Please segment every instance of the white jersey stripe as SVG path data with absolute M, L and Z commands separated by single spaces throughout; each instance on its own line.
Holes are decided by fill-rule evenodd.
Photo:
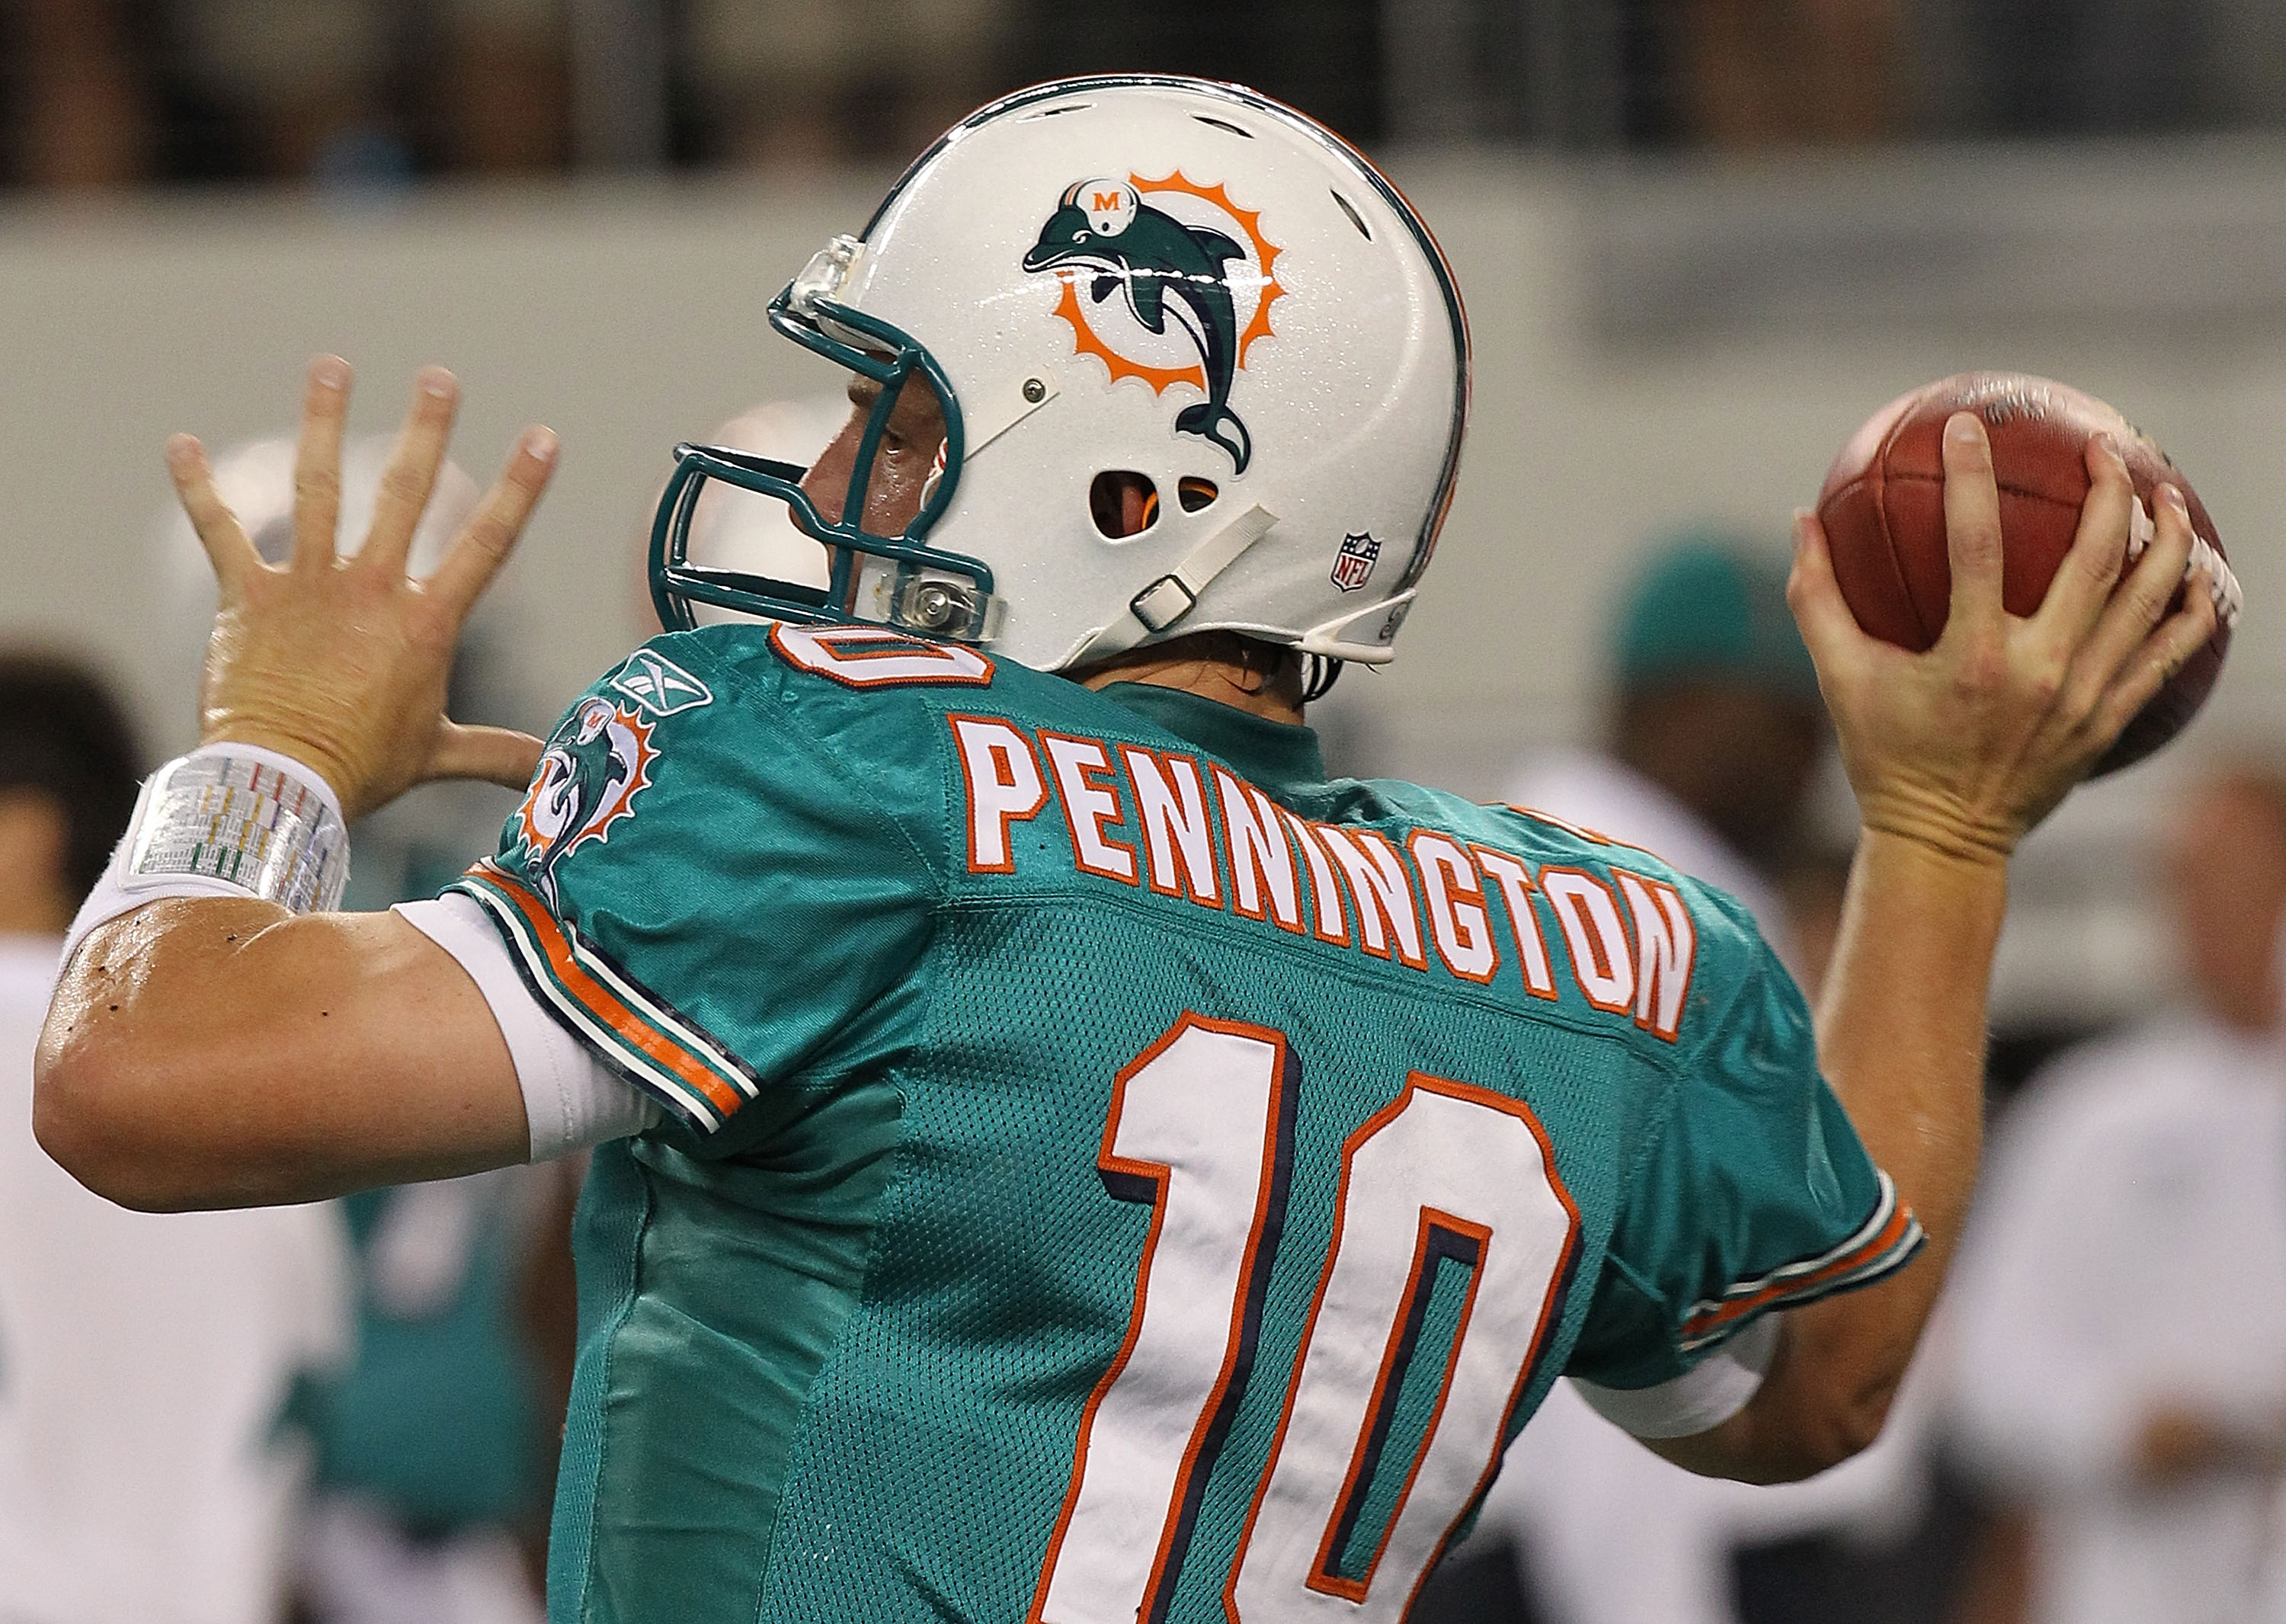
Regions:
M 609 1062 L 701 1129 L 709 1133 L 721 1127 L 723 1117 L 708 1100 L 633 1045 L 560 986 L 540 944 L 531 939 L 529 926 L 515 908 L 481 885 L 472 885 L 463 889 L 496 918 L 524 967 L 531 985 L 562 1020 L 577 1029 Z M 665 1036 L 684 1047 L 710 1069 L 736 1081 L 749 1097 L 755 1091 L 735 1068 L 722 1065 L 712 1046 L 690 1041 L 680 1023 L 663 1019 L 654 1003 L 631 992 L 620 977 L 608 976 L 569 931 L 565 935 L 580 966 L 608 983 L 644 1017 L 658 1023 Z
M 1685 1318 L 1691 1319 L 1716 1311 L 1731 1301 L 1762 1291 L 1770 1286 L 1818 1272 L 1869 1243 L 1889 1224 L 1898 1202 L 1895 1184 L 1886 1172 L 1877 1170 L 1880 1194 L 1872 1213 L 1857 1231 L 1825 1251 L 1730 1285 L 1719 1298 L 1704 1299 L 1693 1305 Z M 1917 1241 L 1920 1234 L 1918 1220 L 1910 1220 L 1908 1234 Z

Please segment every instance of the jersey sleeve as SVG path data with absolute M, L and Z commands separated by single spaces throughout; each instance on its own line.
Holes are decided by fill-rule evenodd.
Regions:
M 1764 1315 L 1870 1282 L 1904 1265 L 1921 1245 L 1921 1230 L 1886 1174 L 1874 1166 L 1837 1099 L 1817 1070 L 1809 1013 L 1794 982 L 1741 913 L 1712 903 L 1701 941 L 1741 966 L 1707 1033 L 1683 1061 L 1665 1123 L 1630 1179 L 1581 1339 L 1568 1368 L 1592 1405 L 1639 1436 L 1672 1436 L 1714 1424 L 1751 1399 L 1770 1349 L 1769 1333 L 1746 1334 Z M 1694 886 L 1694 913 L 1711 894 Z
M 688 636 L 656 640 L 582 696 L 555 729 L 524 802 L 506 823 L 498 852 L 453 884 L 489 914 L 538 1002 L 603 1061 L 702 1139 L 774 1114 L 747 1108 L 785 1079 L 837 1060 L 837 1043 L 874 1014 L 927 947 L 938 889 L 926 859 L 871 788 L 813 732 L 784 690 L 707 658 L 705 648 Z

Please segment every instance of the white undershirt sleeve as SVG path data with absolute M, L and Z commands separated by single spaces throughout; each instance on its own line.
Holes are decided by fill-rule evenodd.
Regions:
M 599 1060 L 589 1049 L 559 1025 L 527 988 L 499 934 L 477 903 L 449 893 L 434 900 L 401 903 L 393 910 L 457 960 L 480 989 L 508 1047 L 525 1103 L 531 1139 L 530 1160 L 536 1163 L 642 1131 L 658 1122 L 661 1108 Z
M 1575 1377 L 1572 1385 L 1588 1405 L 1606 1420 L 1639 1439 L 1665 1439 L 1689 1436 L 1719 1424 L 1742 1409 L 1760 1388 L 1779 1335 L 1778 1315 L 1767 1313 L 1738 1332 L 1683 1376 L 1648 1388 L 1629 1390 L 1603 1387 Z

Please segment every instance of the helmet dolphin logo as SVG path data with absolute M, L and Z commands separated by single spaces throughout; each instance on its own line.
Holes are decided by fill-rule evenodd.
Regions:
M 1094 271 L 1088 293 L 1098 304 L 1123 288 L 1130 309 L 1140 325 L 1155 335 L 1165 333 L 1171 304 L 1178 326 L 1197 351 L 1209 398 L 1178 414 L 1175 429 L 1211 441 L 1233 456 L 1235 472 L 1243 473 L 1251 457 L 1250 435 L 1227 402 L 1240 357 L 1238 327 L 1226 267 L 1248 251 L 1223 233 L 1188 225 L 1142 201 L 1135 187 L 1123 180 L 1080 180 L 1067 189 L 1021 265 L 1035 273 L 1069 264 Z

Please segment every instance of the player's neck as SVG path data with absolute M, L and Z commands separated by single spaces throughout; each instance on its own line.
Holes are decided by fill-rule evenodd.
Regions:
M 1097 690 L 1115 682 L 1137 682 L 1192 693 L 1278 722 L 1299 726 L 1303 721 L 1301 707 L 1276 682 L 1265 681 L 1262 674 L 1232 662 L 1191 657 L 1178 657 L 1162 660 L 1139 659 L 1079 678 L 1083 686 Z

